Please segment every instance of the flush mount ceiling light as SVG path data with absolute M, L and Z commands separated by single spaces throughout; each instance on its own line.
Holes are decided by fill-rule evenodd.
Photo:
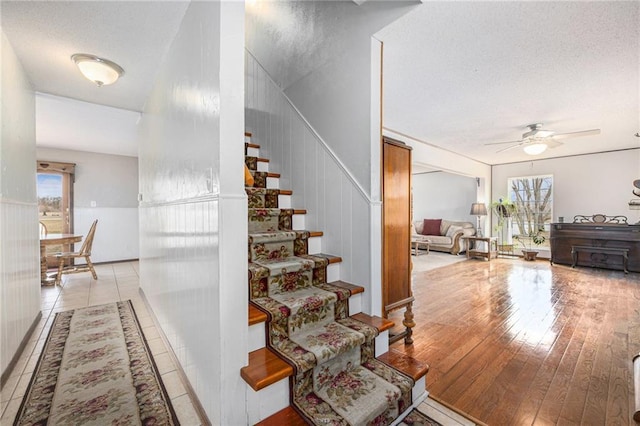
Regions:
M 117 81 L 118 78 L 124 74 L 124 70 L 117 64 L 109 60 L 89 54 L 82 54 L 78 53 L 71 56 L 72 61 L 77 65 L 81 73 L 89 80 L 93 82 L 99 87 L 112 84 Z
M 531 155 L 538 155 L 542 153 L 547 149 L 547 145 L 545 143 L 537 142 L 535 143 L 527 144 L 523 146 L 523 149 L 526 154 Z

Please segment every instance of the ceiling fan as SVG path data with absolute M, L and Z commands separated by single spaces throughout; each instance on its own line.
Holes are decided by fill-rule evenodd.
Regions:
M 553 148 L 563 144 L 559 140 L 577 137 L 587 136 L 600 134 L 600 129 L 595 129 L 558 134 L 552 131 L 542 129 L 543 123 L 535 123 L 527 126 L 528 131 L 523 134 L 521 140 L 513 141 L 489 143 L 484 145 L 489 145 L 512 144 L 512 145 L 497 151 L 499 153 L 521 146 L 525 152 L 530 155 L 537 155 L 542 153 L 548 148 Z

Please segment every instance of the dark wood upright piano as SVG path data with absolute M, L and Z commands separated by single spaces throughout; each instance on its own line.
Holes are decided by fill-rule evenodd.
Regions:
M 625 270 L 625 264 L 629 271 L 640 272 L 640 225 L 631 225 L 626 223 L 626 219 L 611 222 L 606 220 L 609 216 L 595 215 L 593 217 L 577 216 L 573 223 L 552 223 L 550 232 L 551 263 Z

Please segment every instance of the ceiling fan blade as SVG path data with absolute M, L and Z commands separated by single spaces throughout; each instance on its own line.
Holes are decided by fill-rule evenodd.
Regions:
M 590 130 L 581 131 L 575 132 L 563 133 L 559 134 L 555 134 L 551 137 L 554 139 L 566 139 L 576 137 L 588 136 L 592 135 L 596 135 L 600 134 L 600 129 L 592 129 Z
M 522 140 L 517 140 L 513 141 L 498 142 L 490 143 L 486 143 L 483 145 L 500 145 L 498 144 L 520 143 L 525 142 Z
M 555 148 L 563 144 L 563 142 L 557 141 L 553 139 L 555 138 L 544 138 L 546 139 L 542 142 L 544 143 L 550 148 Z
M 496 153 L 500 153 L 511 149 L 519 147 L 523 145 L 522 143 L 518 143 L 516 144 L 505 148 L 499 149 L 501 150 L 496 151 Z M 520 141 L 515 141 L 518 142 Z

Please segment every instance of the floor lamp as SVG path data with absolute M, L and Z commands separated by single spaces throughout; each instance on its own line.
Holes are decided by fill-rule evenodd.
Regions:
M 471 209 L 470 214 L 473 215 L 477 216 L 477 230 L 476 234 L 478 237 L 482 237 L 482 230 L 480 225 L 481 217 L 482 216 L 486 216 L 487 214 L 487 209 L 485 204 L 483 203 L 473 203 L 471 207 Z

